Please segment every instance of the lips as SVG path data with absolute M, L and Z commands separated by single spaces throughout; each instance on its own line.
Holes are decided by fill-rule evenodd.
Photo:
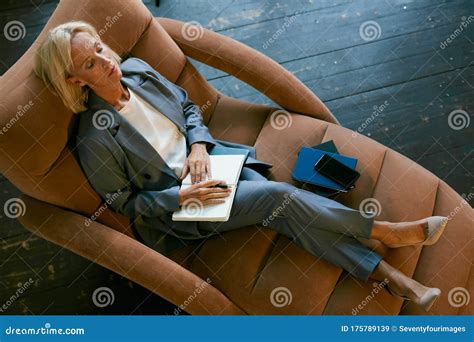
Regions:
M 108 77 L 109 76 L 110 76 L 114 73 L 116 69 L 115 65 L 114 65 L 109 73 Z

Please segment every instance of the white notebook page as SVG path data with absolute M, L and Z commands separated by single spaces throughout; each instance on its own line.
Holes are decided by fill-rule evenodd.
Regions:
M 203 204 L 196 200 L 192 199 L 182 206 L 180 210 L 174 212 L 172 217 L 173 221 L 228 221 L 235 194 L 236 188 L 244 162 L 245 155 L 210 155 L 211 171 L 211 179 L 224 180 L 232 190 L 228 197 L 222 198 L 225 202 L 216 204 Z M 181 184 L 181 190 L 191 186 L 191 176 L 189 172 Z

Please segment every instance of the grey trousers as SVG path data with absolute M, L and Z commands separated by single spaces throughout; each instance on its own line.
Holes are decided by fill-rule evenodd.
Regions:
M 225 222 L 217 222 L 199 221 L 198 226 L 203 233 L 213 232 L 220 233 L 249 225 L 260 224 L 288 237 L 296 244 L 314 255 L 342 268 L 361 280 L 367 281 L 369 277 L 383 257 L 363 245 L 356 237 L 370 238 L 374 218 L 361 216 L 360 211 L 347 207 L 335 201 L 306 190 L 298 188 L 285 182 L 277 182 L 268 180 L 259 173 L 244 166 L 238 184 L 229 220 Z
M 198 221 L 198 228 L 202 235 L 208 237 L 201 239 L 180 239 L 155 229 L 139 229 L 138 233 L 145 244 L 163 254 L 167 255 L 172 251 L 190 244 L 202 244 L 210 236 L 214 236 L 223 232 L 257 224 L 262 225 L 290 238 L 294 243 L 303 248 L 315 256 L 340 267 L 359 279 L 367 281 L 382 258 L 380 255 L 363 245 L 356 237 L 370 238 L 374 218 L 366 218 L 357 210 L 345 206 L 335 201 L 306 190 L 298 188 L 285 182 L 277 182 L 268 180 L 258 172 L 248 167 L 244 167 L 240 176 L 229 220 L 225 222 L 218 222 Z

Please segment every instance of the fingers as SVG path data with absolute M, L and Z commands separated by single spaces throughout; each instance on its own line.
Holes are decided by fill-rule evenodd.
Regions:
M 226 182 L 222 180 L 207 180 L 198 183 L 192 184 L 191 188 L 187 189 L 190 191 L 190 196 L 199 200 L 204 204 L 213 204 L 221 203 L 225 202 L 225 197 L 229 196 L 233 190 L 231 187 L 226 189 L 212 186 L 219 184 L 226 184 Z
M 219 189 L 223 191 L 221 192 L 216 192 L 210 193 L 202 197 L 202 202 L 204 205 L 209 204 L 211 204 L 224 203 L 226 197 L 230 196 L 232 190 L 228 189 Z
M 225 190 L 221 192 L 212 192 L 205 195 L 201 198 L 205 201 L 209 199 L 215 199 L 228 197 L 230 195 L 230 191 Z
M 186 161 L 183 168 L 180 178 L 180 180 L 182 180 L 187 176 L 189 169 L 188 161 L 186 159 Z
M 209 200 L 205 202 L 203 203 L 205 204 L 218 204 L 226 202 L 224 201 L 226 200 L 211 199 L 213 200 Z
M 190 165 L 190 169 L 192 182 L 193 184 L 196 183 L 196 166 L 197 162 L 191 162 Z
M 192 185 L 196 187 L 196 188 L 207 187 L 211 187 L 218 184 L 225 184 L 225 181 L 221 180 L 214 180 L 211 179 L 198 183 Z M 219 189 L 221 188 L 217 188 L 215 189 Z
M 208 179 L 212 179 L 211 168 L 211 162 L 209 157 L 208 156 L 206 166 L 206 170 L 208 177 Z
M 206 172 L 205 173 L 206 168 L 206 164 L 201 161 L 202 160 L 197 160 L 196 162 L 192 162 L 191 165 L 191 171 L 192 183 L 196 183 L 201 182 L 205 180 Z
M 204 181 L 206 178 L 206 165 L 208 164 L 204 163 L 200 163 L 200 180 L 198 181 Z

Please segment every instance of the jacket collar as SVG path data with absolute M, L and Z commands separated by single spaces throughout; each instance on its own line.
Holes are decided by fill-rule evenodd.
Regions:
M 179 176 L 168 165 L 154 148 L 133 126 L 129 121 L 125 118 L 111 105 L 91 90 L 90 89 L 87 105 L 91 114 L 90 118 L 91 122 L 95 120 L 94 115 L 99 112 L 103 112 L 109 121 L 106 128 L 116 141 L 121 147 L 128 150 L 133 154 L 156 167 L 163 172 L 179 181 Z M 154 94 L 149 94 L 141 87 L 148 82 L 146 74 L 144 77 L 146 80 L 139 82 L 132 77 L 128 77 L 124 75 L 121 80 L 124 84 L 146 100 L 155 108 L 164 114 L 179 127 L 181 131 L 186 137 L 186 130 L 181 128 L 185 125 L 178 119 L 179 115 L 170 114 L 169 98 L 164 105 L 160 105 L 160 96 L 156 96 L 155 100 L 149 100 L 149 98 L 154 96 L 159 93 L 155 90 Z M 187 145 L 187 156 L 189 153 L 189 148 Z

